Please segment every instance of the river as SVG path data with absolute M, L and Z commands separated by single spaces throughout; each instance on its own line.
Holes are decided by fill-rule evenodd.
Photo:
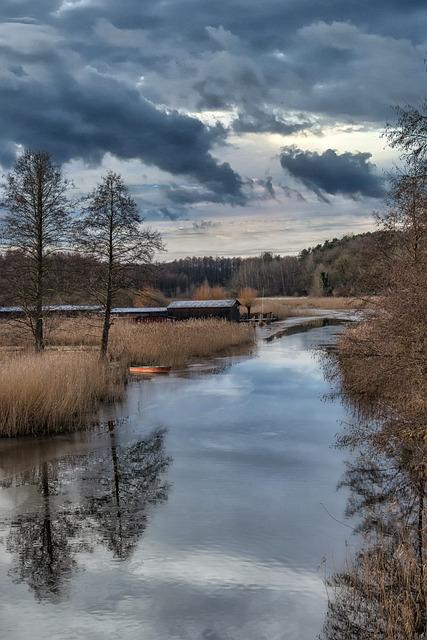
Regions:
M 256 640 L 313 640 L 321 630 L 327 603 L 323 577 L 343 566 L 348 549 L 355 544 L 344 516 L 347 493 L 335 489 L 344 471 L 344 454 L 332 445 L 346 413 L 339 400 L 324 400 L 330 389 L 316 351 L 333 344 L 342 328 L 329 326 L 259 344 L 254 355 L 218 359 L 189 369 L 186 373 L 130 383 L 125 404 L 105 410 L 104 427 L 56 438 L 5 442 L 0 445 L 0 636 L 8 640 Z

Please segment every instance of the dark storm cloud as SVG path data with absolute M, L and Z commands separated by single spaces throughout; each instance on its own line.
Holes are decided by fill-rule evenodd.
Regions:
M 308 121 L 298 122 L 287 121 L 274 113 L 259 109 L 253 109 L 249 112 L 240 112 L 237 117 L 232 123 L 232 127 L 235 132 L 254 133 L 275 133 L 285 135 L 291 135 L 302 131 L 311 127 L 312 123 Z
M 302 194 L 297 190 L 290 187 L 286 185 L 280 185 L 280 187 L 283 193 L 287 198 L 294 199 L 300 202 L 306 202 L 306 200 Z
M 245 1 L 243 20 L 241 0 L 218 0 L 214 3 L 197 0 L 175 0 L 171 2 L 142 2 L 138 0 L 104 0 L 100 2 L 57 2 L 42 0 L 38 12 L 46 18 L 59 11 L 56 16 L 69 26 L 82 28 L 99 16 L 114 22 L 117 27 L 124 29 L 145 29 L 153 31 L 161 38 L 173 38 L 198 47 L 209 39 L 212 49 L 229 45 L 224 36 L 220 42 L 213 40 L 205 30 L 206 26 L 221 29 L 249 42 L 253 48 L 261 49 L 282 45 L 284 38 L 302 26 L 319 20 L 348 22 L 365 26 L 371 31 L 394 36 L 424 39 L 426 21 L 424 0 L 375 0 L 361 0 L 344 3 L 340 0 L 321 2 L 317 0 L 266 0 L 262 3 L 257 0 Z M 19 3 L 19 15 L 32 15 L 34 11 L 34 0 L 24 0 Z M 16 1 L 5 1 L 10 13 L 17 12 Z
M 272 176 L 266 176 L 268 177 L 257 179 L 251 179 L 249 182 L 248 180 L 247 187 L 252 191 L 251 200 L 272 200 L 276 199 L 276 192 Z
M 246 0 L 243 17 L 241 0 L 146 2 L 139 0 L 2 0 L 0 11 L 0 162 L 6 166 L 12 161 L 16 144 L 46 147 L 62 160 L 80 158 L 97 164 L 107 151 L 121 159 L 137 158 L 170 174 L 189 177 L 192 186 L 166 187 L 165 194 L 171 203 L 185 205 L 203 201 L 244 205 L 246 200 L 243 180 L 229 164 L 218 161 L 214 156 L 226 141 L 226 132 L 221 127 L 207 126 L 185 113 L 201 110 L 229 110 L 232 130 L 237 134 L 250 132 L 289 135 L 311 127 L 320 118 L 329 125 L 335 122 L 383 122 L 390 114 L 389 104 L 416 102 L 424 84 L 423 58 L 427 20 L 424 0 L 360 0 L 356 2 L 305 0 Z
M 281 166 L 294 178 L 301 182 L 309 189 L 314 192 L 324 201 L 329 201 L 324 194 L 333 195 L 339 194 L 353 198 L 363 196 L 375 198 L 380 198 L 384 196 L 384 179 L 375 173 L 375 165 L 370 162 L 371 153 L 353 153 L 347 152 L 339 154 L 333 148 L 321 153 L 301 150 L 293 146 L 284 148 L 280 157 Z
M 147 220 L 160 220 L 158 219 L 174 221 L 179 220 L 186 219 L 188 215 L 188 211 L 185 209 L 173 208 L 162 206 L 164 207 L 153 208 L 144 210 L 144 218 Z
M 423 0 L 386 0 L 347 2 L 336 0 L 320 3 L 316 0 L 286 0 L 282 2 L 247 0 L 243 20 L 241 0 L 219 0 L 213 4 L 196 0 L 178 0 L 166 3 L 142 3 L 138 0 L 91 2 L 69 2 L 58 4 L 59 10 L 50 12 L 45 19 L 56 24 L 67 32 L 69 40 L 93 63 L 118 67 L 135 64 L 143 73 L 155 70 L 157 75 L 146 80 L 146 96 L 159 98 L 166 103 L 179 101 L 182 106 L 210 109 L 238 108 L 243 128 L 254 105 L 267 104 L 271 110 L 301 109 L 334 117 L 364 118 L 382 122 L 389 114 L 389 104 L 416 100 L 419 95 L 419 79 L 422 83 L 427 13 Z M 269 131 L 278 132 L 279 125 L 273 117 Z
M 220 163 L 211 156 L 211 146 L 224 139 L 223 127 L 206 127 L 198 119 L 172 111 L 160 110 L 141 96 L 140 92 L 124 83 L 86 68 L 77 77 L 73 77 L 59 56 L 51 55 L 49 76 L 38 80 L 27 76 L 3 78 L 0 111 L 1 132 L 3 147 L 10 148 L 11 143 L 19 143 L 30 147 L 47 149 L 62 161 L 79 158 L 98 164 L 105 153 L 109 152 L 122 159 L 138 158 L 169 173 L 187 175 L 198 180 L 218 202 L 244 203 L 241 178 L 227 163 Z M 10 155 L 3 155 L 3 161 L 11 160 Z
M 243 205 L 247 201 L 248 196 L 244 189 L 243 182 L 239 181 L 239 192 L 232 197 L 229 194 L 226 199 L 221 191 L 216 189 L 214 184 L 210 189 L 208 180 L 206 183 L 207 187 L 195 185 L 185 185 L 169 184 L 161 186 L 161 190 L 168 202 L 178 206 L 194 205 L 201 202 L 222 203 L 227 202 L 232 205 Z

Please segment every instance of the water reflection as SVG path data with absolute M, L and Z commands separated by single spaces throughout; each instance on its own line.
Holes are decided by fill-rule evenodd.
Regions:
M 77 539 L 80 523 L 76 509 L 57 509 L 54 500 L 58 492 L 59 478 L 59 464 L 43 462 L 40 466 L 16 478 L 17 485 L 34 487 L 36 490 L 29 500 L 30 504 L 25 503 L 21 512 L 12 521 L 6 545 L 8 551 L 14 555 L 15 561 L 9 574 L 18 582 L 26 582 L 38 600 L 44 599 L 57 600 L 64 591 L 66 582 L 76 567 L 75 555 L 79 546 Z
M 194 366 L 188 378 L 173 375 L 129 383 L 125 404 L 106 408 L 102 418 L 126 416 L 125 423 L 99 433 L 75 434 L 39 442 L 0 443 L 0 478 L 7 476 L 0 498 L 0 567 L 1 631 L 7 640 L 76 639 L 200 640 L 210 638 L 233 640 L 313 640 L 321 629 L 327 604 L 321 565 L 324 556 L 340 567 L 345 556 L 348 530 L 336 522 L 342 519 L 347 495 L 335 489 L 342 472 L 343 453 L 331 447 L 338 422 L 346 418 L 341 403 L 324 403 L 321 397 L 330 390 L 312 348 L 333 342 L 340 328 L 326 327 L 267 343 L 261 341 L 253 358 L 224 359 L 221 374 Z M 38 526 L 33 543 L 20 542 L 6 549 L 13 526 L 24 520 L 44 523 L 45 511 L 42 474 L 42 464 L 47 463 L 47 519 L 53 533 L 50 566 L 45 536 Z M 61 516 L 74 527 L 60 535 Z M 167 427 L 167 436 L 154 430 L 159 424 Z M 165 505 L 169 482 L 173 484 L 173 494 Z M 51 577 L 43 576 L 41 569 L 51 568 Z M 174 463 L 166 458 L 165 443 Z
M 9 526 L 5 549 L 13 555 L 14 560 L 9 574 L 17 583 L 26 582 L 38 600 L 59 601 L 66 596 L 70 580 L 78 568 L 77 554 L 82 551 L 91 552 L 99 543 L 110 551 L 116 559 L 125 560 L 130 557 L 145 530 L 150 506 L 166 500 L 169 486 L 164 476 L 171 460 L 165 453 L 165 430 L 155 430 L 147 437 L 131 444 L 118 444 L 115 423 L 108 424 L 108 446 L 82 455 L 71 455 L 52 461 L 43 460 L 34 466 L 14 474 L 2 481 L 1 485 L 19 497 L 15 511 L 7 522 L 1 523 L 3 528 Z
M 351 491 L 346 515 L 359 517 L 358 531 L 362 538 L 361 549 L 354 559 L 349 559 L 347 571 L 334 575 L 330 582 L 333 590 L 323 635 L 329 640 L 401 640 L 425 638 L 427 628 L 426 581 L 426 510 L 427 449 L 425 440 L 416 433 L 409 435 L 406 416 L 394 414 L 380 419 L 361 398 L 354 398 L 355 421 L 340 440 L 341 446 L 347 446 L 358 452 L 355 458 L 348 466 L 341 485 Z
M 87 512 L 94 521 L 104 545 L 119 559 L 127 559 L 131 555 L 147 525 L 148 506 L 167 500 L 169 485 L 163 480 L 163 474 L 171 461 L 164 453 L 164 443 L 165 431 L 153 432 L 149 438 L 127 447 L 123 447 L 117 444 L 114 423 L 109 422 L 110 445 L 109 450 L 104 457 L 92 461 L 90 465 L 90 473 L 84 476 L 85 506 Z

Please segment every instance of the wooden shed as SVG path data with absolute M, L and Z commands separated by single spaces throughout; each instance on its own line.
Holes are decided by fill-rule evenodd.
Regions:
M 138 308 L 132 307 L 126 308 L 113 308 L 111 313 L 115 317 L 128 318 L 133 320 L 138 323 L 157 322 L 161 322 L 168 319 L 168 312 L 166 307 L 142 307 Z
M 80 315 L 86 315 L 95 313 L 99 313 L 102 311 L 102 307 L 97 305 L 79 305 L 66 304 L 62 305 L 43 305 L 43 313 L 47 315 L 71 316 Z M 24 317 L 27 314 L 36 310 L 32 307 L 26 310 L 21 306 L 9 306 L 7 307 L 0 307 L 0 319 L 12 319 Z
M 116 318 L 128 318 L 137 322 L 160 321 L 166 320 L 168 315 L 166 307 L 142 307 L 138 308 L 130 307 L 119 307 L 110 309 L 112 316 Z M 47 315 L 56 315 L 69 317 L 83 315 L 102 315 L 103 311 L 102 307 L 98 305 L 72 305 L 67 304 L 63 305 L 44 305 L 43 312 Z M 0 319 L 11 319 L 23 317 L 25 313 L 24 309 L 20 306 L 12 306 L 8 307 L 0 307 Z
M 240 318 L 239 308 L 240 304 L 237 299 L 228 299 L 224 300 L 177 300 L 168 305 L 168 317 L 178 320 L 185 320 L 193 318 L 222 318 L 230 321 L 239 322 Z

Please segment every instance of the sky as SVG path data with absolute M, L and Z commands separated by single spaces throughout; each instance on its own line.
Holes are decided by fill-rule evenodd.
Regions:
M 0 169 L 6 173 L 23 147 L 47 149 L 63 166 L 77 193 L 90 191 L 109 168 L 121 173 L 129 186 L 148 225 L 162 233 L 167 250 L 162 260 L 194 255 L 257 255 L 265 250 L 289 255 L 330 238 L 373 229 L 372 212 L 382 208 L 387 172 L 397 160 L 382 135 L 385 123 L 393 119 L 396 105 L 420 104 L 426 93 L 427 7 L 423 0 L 173 0 L 0 0 Z

